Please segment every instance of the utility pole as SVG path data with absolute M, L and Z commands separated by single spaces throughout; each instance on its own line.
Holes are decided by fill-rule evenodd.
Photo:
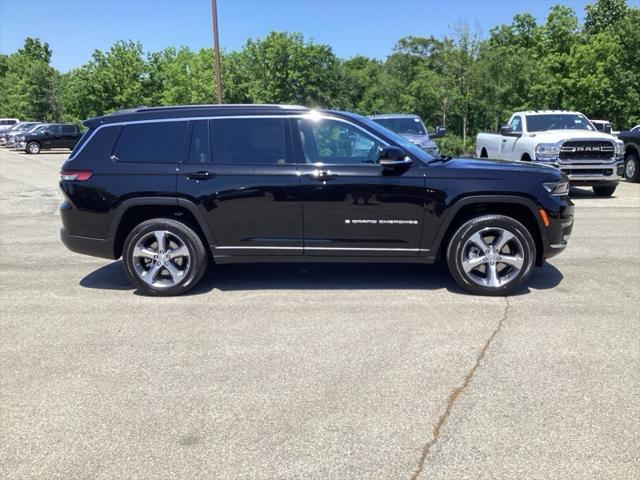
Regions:
M 222 90 L 221 75 L 220 62 L 219 39 L 218 30 L 217 7 L 217 0 L 211 0 L 212 15 L 214 51 L 213 57 L 215 74 L 217 103 L 222 104 Z

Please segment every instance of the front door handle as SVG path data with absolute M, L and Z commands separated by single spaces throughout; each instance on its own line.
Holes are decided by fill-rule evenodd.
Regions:
M 328 170 L 314 170 L 314 171 L 306 175 L 307 178 L 321 181 L 333 179 L 337 175 Z
M 198 171 L 196 172 L 186 173 L 187 178 L 191 179 L 200 180 L 207 180 L 215 177 L 215 173 L 212 173 L 208 171 Z

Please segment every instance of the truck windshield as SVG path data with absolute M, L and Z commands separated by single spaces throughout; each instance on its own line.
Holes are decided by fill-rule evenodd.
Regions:
M 537 132 L 551 130 L 585 130 L 594 131 L 595 129 L 588 119 L 582 115 L 570 114 L 545 114 L 541 115 L 527 115 L 527 128 L 529 132 Z
M 423 123 L 419 118 L 403 117 L 398 117 L 394 118 L 374 118 L 373 121 L 398 134 L 410 134 L 425 135 L 426 133 Z

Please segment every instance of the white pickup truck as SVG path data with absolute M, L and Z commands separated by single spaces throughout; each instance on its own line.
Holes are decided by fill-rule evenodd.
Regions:
M 584 115 L 578 112 L 560 111 L 527 111 L 514 113 L 507 124 L 497 134 L 479 133 L 476 140 L 476 157 L 540 162 L 556 167 L 568 175 L 571 184 L 592 186 L 596 196 L 612 196 L 623 174 L 624 143 L 611 135 L 598 131 Z

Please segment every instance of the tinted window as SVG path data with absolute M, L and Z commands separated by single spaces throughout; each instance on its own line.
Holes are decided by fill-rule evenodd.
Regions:
M 180 163 L 187 126 L 187 121 L 167 122 L 145 123 L 125 125 L 122 130 L 114 152 L 120 162 Z
M 379 150 L 383 145 L 371 136 L 354 126 L 344 122 L 328 119 L 315 120 L 301 119 L 298 123 L 303 150 L 307 163 L 342 164 L 356 164 L 360 163 L 373 164 L 378 162 Z
M 410 134 L 425 135 L 426 133 L 422 122 L 419 118 L 403 117 L 398 117 L 394 118 L 376 118 L 372 120 L 398 134 Z
M 200 120 L 193 123 L 190 147 L 189 162 L 194 163 L 206 163 L 210 162 L 209 135 L 208 121 L 204 120 Z
M 273 118 L 252 118 L 250 119 L 220 119 L 211 121 L 211 142 L 214 162 L 220 164 L 286 164 L 285 138 L 284 120 Z
M 62 133 L 69 134 L 75 134 L 76 132 L 76 127 L 73 125 L 62 125 L 61 127 Z
M 17 123 L 16 120 L 0 120 L 0 125 L 4 126 L 5 125 L 13 125 Z

